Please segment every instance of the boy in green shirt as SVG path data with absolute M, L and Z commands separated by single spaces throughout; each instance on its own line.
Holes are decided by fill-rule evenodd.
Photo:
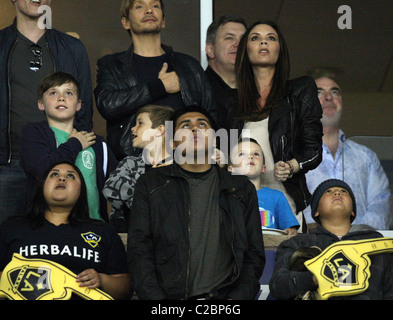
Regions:
M 94 132 L 78 131 L 74 128 L 74 122 L 75 114 L 81 109 L 80 91 L 79 84 L 71 75 L 60 72 L 56 72 L 47 76 L 41 81 L 38 91 L 38 109 L 46 113 L 47 121 L 29 124 L 22 129 L 21 138 L 21 162 L 28 179 L 27 188 L 28 202 L 32 199 L 36 186 L 37 181 L 48 166 L 59 161 L 67 161 L 78 166 L 82 173 L 87 185 L 90 217 L 96 219 L 108 221 L 107 205 L 101 191 L 107 177 L 116 167 L 117 161 L 102 137 L 96 136 Z

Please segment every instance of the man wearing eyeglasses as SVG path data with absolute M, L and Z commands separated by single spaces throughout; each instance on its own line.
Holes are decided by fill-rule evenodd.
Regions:
M 51 0 L 10 0 L 14 6 L 16 17 L 12 25 L 0 31 L 0 204 L 0 222 L 9 216 L 24 212 L 25 204 L 24 196 L 26 183 L 24 173 L 19 164 L 19 135 L 23 126 L 31 122 L 46 120 L 45 114 L 37 108 L 37 90 L 39 82 L 48 74 L 58 70 L 72 74 L 77 79 L 81 86 L 82 107 L 76 118 L 75 127 L 79 130 L 91 131 L 92 127 L 92 89 L 90 67 L 87 53 L 84 46 L 80 40 L 53 29 L 42 29 L 40 6 L 47 6 L 51 5 Z
M 368 225 L 379 230 L 384 230 L 389 229 L 391 221 L 390 205 L 389 201 L 390 195 L 388 178 L 383 170 L 379 160 L 374 152 L 366 147 L 350 140 L 347 140 L 343 132 L 339 127 L 343 108 L 342 92 L 340 87 L 333 79 L 326 77 L 322 77 L 315 80 L 318 88 L 318 95 L 323 111 L 322 123 L 323 127 L 323 159 L 320 165 L 315 169 L 306 173 L 306 181 L 311 194 L 322 181 L 333 178 L 343 180 L 351 186 L 355 194 L 358 201 L 358 210 L 357 223 Z M 305 211 L 306 220 L 309 224 L 313 222 L 309 206 Z

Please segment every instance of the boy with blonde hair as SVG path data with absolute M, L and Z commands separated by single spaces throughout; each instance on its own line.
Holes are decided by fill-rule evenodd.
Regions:
M 165 126 L 166 121 L 170 120 L 174 112 L 172 108 L 158 105 L 148 105 L 139 109 L 136 115 L 136 125 L 131 129 L 132 135 L 132 147 L 145 151 L 138 157 L 129 156 L 120 161 L 117 168 L 111 174 L 104 186 L 103 193 L 106 199 L 111 203 L 112 207 L 110 215 L 110 221 L 119 232 L 126 232 L 128 228 L 126 222 L 128 219 L 128 213 L 131 208 L 134 194 L 135 184 L 139 177 L 151 168 L 169 164 L 172 162 L 172 157 L 167 149 L 165 142 L 165 137 L 166 133 Z
M 296 235 L 299 224 L 291 209 L 287 200 L 281 191 L 262 186 L 262 175 L 265 171 L 264 156 L 263 151 L 257 141 L 251 138 L 242 138 L 233 149 L 231 155 L 228 170 L 234 174 L 239 174 L 247 176 L 254 185 L 257 191 L 262 229 L 278 229 L 283 230 L 290 235 Z

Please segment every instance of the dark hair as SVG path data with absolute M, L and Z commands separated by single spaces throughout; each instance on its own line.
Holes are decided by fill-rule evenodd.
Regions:
M 173 118 L 173 130 L 175 134 L 175 132 L 176 124 L 179 118 L 183 115 L 187 113 L 196 112 L 200 113 L 206 116 L 213 130 L 217 131 L 218 128 L 216 122 L 210 114 L 209 111 L 202 107 L 198 105 L 190 105 L 183 108 L 179 109 L 175 111 L 172 120 Z
M 53 87 L 60 86 L 67 83 L 71 83 L 75 86 L 77 93 L 77 98 L 79 99 L 81 92 L 81 90 L 78 81 L 70 74 L 62 72 L 57 72 L 49 74 L 42 79 L 38 87 L 38 91 L 37 92 L 39 101 L 43 98 L 43 94 L 48 90 Z
M 81 183 L 80 195 L 79 195 L 78 199 L 72 209 L 68 218 L 69 225 L 74 225 L 78 222 L 86 221 L 89 220 L 89 212 L 87 196 L 87 191 L 84 178 L 81 172 L 78 167 L 71 163 L 64 161 L 59 161 L 49 166 L 43 174 L 38 182 L 34 196 L 30 205 L 30 208 L 27 213 L 27 218 L 33 228 L 37 228 L 43 225 L 45 211 L 49 208 L 46 200 L 44 194 L 44 185 L 47 178 L 51 170 L 56 166 L 62 164 L 67 164 L 73 167 L 73 168 L 77 173 L 80 179 Z
M 129 13 L 129 12 L 132 7 L 135 0 L 122 0 L 121 6 L 120 8 L 120 12 L 122 19 L 123 17 L 126 18 L 128 21 Z M 161 8 L 163 15 L 164 16 L 165 16 L 164 9 L 164 4 L 163 0 L 159 0 L 160 2 Z
M 246 29 L 247 27 L 245 20 L 241 17 L 236 15 L 222 15 L 214 20 L 210 25 L 207 30 L 206 37 L 206 43 L 208 43 L 215 44 L 218 30 L 220 26 L 225 25 L 225 24 L 230 22 L 243 24 Z
M 250 26 L 242 37 L 239 44 L 235 66 L 238 90 L 238 97 L 239 107 L 236 116 L 241 119 L 255 121 L 261 120 L 267 117 L 272 109 L 280 105 L 285 94 L 286 84 L 288 80 L 290 72 L 290 61 L 288 49 L 284 38 L 276 23 L 269 21 L 258 21 Z M 272 87 L 268 96 L 265 106 L 261 112 L 258 103 L 259 94 L 256 87 L 252 66 L 250 62 L 247 50 L 247 44 L 249 35 L 253 28 L 261 24 L 265 24 L 270 26 L 277 32 L 280 45 L 280 50 L 278 60 L 276 64 Z

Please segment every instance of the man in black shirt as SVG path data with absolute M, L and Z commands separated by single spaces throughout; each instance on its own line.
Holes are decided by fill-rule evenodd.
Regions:
M 131 35 L 132 45 L 127 51 L 106 56 L 98 60 L 97 73 L 97 86 L 94 92 L 99 112 L 107 121 L 107 140 L 119 161 L 128 155 L 138 155 L 140 151 L 132 147 L 131 136 L 131 129 L 134 125 L 137 110 L 145 105 L 150 104 L 169 106 L 176 110 L 188 105 L 198 104 L 209 110 L 215 118 L 215 107 L 211 99 L 211 89 L 199 62 L 194 58 L 184 54 L 176 52 L 161 43 L 161 32 L 165 27 L 164 5 L 162 0 L 123 0 L 121 6 L 121 21 L 124 28 Z
M 209 27 L 207 31 L 206 42 L 206 53 L 209 64 L 205 72 L 214 93 L 214 98 L 217 105 L 218 125 L 226 129 L 230 129 L 231 120 L 237 104 L 237 87 L 235 71 L 235 64 L 237 51 L 240 40 L 246 29 L 246 23 L 243 18 L 236 16 L 223 15 L 214 20 Z
M 196 106 L 190 106 L 175 112 L 173 123 L 174 130 L 175 160 L 174 164 L 157 168 L 141 176 L 137 181 L 130 218 L 127 249 L 130 272 L 138 298 L 146 299 L 254 299 L 259 291 L 259 280 L 265 264 L 265 259 L 260 217 L 255 188 L 245 176 L 233 175 L 211 162 L 211 155 L 214 150 L 215 125 L 213 120 L 204 108 Z

